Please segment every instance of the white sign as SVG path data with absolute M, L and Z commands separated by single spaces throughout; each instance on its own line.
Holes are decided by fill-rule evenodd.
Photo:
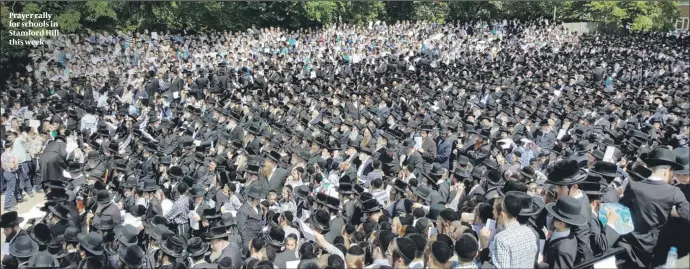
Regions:
M 294 269 L 298 268 L 298 266 L 301 260 L 297 260 L 295 261 L 287 261 L 286 264 L 286 268 L 290 269 Z
M 40 121 L 38 120 L 29 120 L 29 127 L 34 128 L 38 128 L 40 125 Z
M 607 146 L 606 149 L 603 159 L 603 161 L 608 162 L 614 162 L 613 160 L 613 156 L 615 151 L 615 147 L 611 146 Z

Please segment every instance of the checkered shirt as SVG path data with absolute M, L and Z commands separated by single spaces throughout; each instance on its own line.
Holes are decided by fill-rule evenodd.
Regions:
M 519 224 L 516 220 L 514 222 L 507 224 L 504 230 L 496 234 L 490 248 L 491 256 L 492 254 L 491 263 L 497 268 L 533 268 L 535 264 L 537 255 L 537 239 L 533 231 L 529 227 Z

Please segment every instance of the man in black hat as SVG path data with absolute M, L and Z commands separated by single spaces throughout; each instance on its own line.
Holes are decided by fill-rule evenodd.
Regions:
M 407 169 L 408 172 L 415 175 L 417 178 L 421 178 L 423 174 L 424 165 L 424 161 L 420 153 L 415 147 L 415 143 L 410 137 L 403 142 L 402 146 L 404 151 L 403 155 L 407 155 L 403 161 L 403 169 Z
M 422 140 L 422 144 L 419 150 L 422 156 L 425 161 L 425 166 L 424 173 L 428 173 L 431 169 L 432 165 L 436 159 L 437 150 L 437 146 L 433 136 L 433 125 L 421 125 L 419 132 Z
M 455 148 L 456 139 L 454 135 L 452 135 L 448 126 L 444 125 L 441 128 L 439 135 L 436 139 L 436 155 L 435 162 L 441 164 L 445 169 L 450 169 L 451 156 L 453 148 Z
M 182 237 L 178 235 L 174 235 L 169 237 L 160 247 L 159 255 L 157 259 L 156 268 L 166 269 L 170 269 L 174 268 L 174 265 L 178 259 L 183 259 L 186 255 L 185 250 L 186 242 Z
M 247 201 L 245 202 L 237 213 L 237 226 L 239 229 L 244 247 L 247 247 L 252 238 L 256 238 L 260 234 L 262 227 L 262 212 L 259 206 L 260 201 L 265 197 L 263 190 L 257 185 L 250 185 L 245 193 L 247 197 Z
M 64 137 L 59 136 L 47 144 L 39 159 L 39 164 L 41 171 L 40 173 L 42 178 L 34 184 L 39 187 L 41 183 L 53 179 L 59 179 L 63 178 L 63 171 L 65 167 L 67 167 L 66 161 L 67 157 L 66 146 L 66 141 Z
M 141 166 L 141 172 L 140 177 L 143 178 L 154 178 L 154 179 L 158 178 L 159 165 L 157 160 L 154 156 L 154 154 L 157 150 L 157 146 L 151 143 L 147 143 L 144 149 L 143 156 L 143 162 Z
M 611 211 L 607 212 L 607 226 L 603 225 L 599 218 L 599 214 L 602 203 L 602 196 L 606 195 L 607 191 L 607 184 L 604 183 L 599 175 L 590 173 L 585 181 L 579 184 L 580 190 L 586 194 L 589 199 L 592 211 L 591 218 L 588 219 L 588 224 L 590 231 L 590 243 L 593 254 L 597 256 L 607 251 L 618 240 L 619 234 L 615 231 L 610 223 L 615 223 L 616 219 L 619 217 L 615 211 Z
M 95 211 L 87 216 L 87 219 L 92 218 L 92 224 L 100 223 L 100 218 L 107 216 L 112 219 L 114 223 L 118 224 L 122 222 L 122 217 L 120 209 L 117 206 L 112 200 L 112 197 L 109 191 L 105 190 L 101 190 L 96 193 L 95 198 L 96 206 Z
M 209 245 L 211 252 L 208 260 L 212 263 L 217 263 L 221 260 L 226 257 L 230 257 L 233 262 L 233 266 L 237 268 L 241 267 L 242 261 L 241 254 L 242 252 L 240 247 L 233 242 L 229 242 L 225 227 L 221 226 L 214 226 L 209 229 L 209 232 L 203 235 L 204 239 L 209 242 Z
M 676 162 L 675 154 L 669 149 L 664 147 L 657 147 L 650 152 L 644 162 L 651 170 L 651 174 L 647 179 L 640 181 L 630 181 L 620 201 L 621 204 L 629 208 L 635 229 L 633 232 L 621 236 L 621 246 L 625 248 L 628 255 L 619 255 L 619 258 L 624 259 L 626 268 L 634 268 L 649 267 L 652 263 L 652 252 L 657 243 L 658 235 L 661 227 L 666 224 L 669 215 L 674 207 L 680 218 L 690 221 L 690 205 L 681 191 L 677 188 L 669 184 L 673 177 L 673 170 L 683 168 L 683 166 Z
M 546 205 L 546 209 L 553 218 L 552 223 L 552 234 L 546 242 L 544 248 L 544 263 L 548 264 L 548 268 L 571 268 L 575 266 L 578 253 L 577 246 L 577 240 L 569 227 L 583 225 L 587 223 L 586 217 L 581 214 L 581 205 L 574 197 L 562 197 L 557 202 Z
M 548 120 L 545 119 L 540 122 L 540 129 L 535 130 L 533 134 L 534 141 L 540 149 L 544 148 L 549 148 L 556 140 L 556 135 L 549 124 Z

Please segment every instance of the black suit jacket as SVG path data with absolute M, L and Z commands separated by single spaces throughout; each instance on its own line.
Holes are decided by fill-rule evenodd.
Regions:
M 419 152 L 417 151 L 406 157 L 405 164 L 408 168 L 413 170 L 409 172 L 412 172 L 417 178 L 421 178 L 422 175 L 424 170 L 424 162 L 423 158 Z
M 575 264 L 575 260 L 577 255 L 577 241 L 572 231 L 569 236 L 547 241 L 544 247 L 544 259 L 547 266 L 541 265 L 538 267 L 543 268 L 547 268 L 551 269 L 560 268 L 573 268 Z
M 604 226 L 602 222 L 599 219 L 597 215 L 589 219 L 588 223 L 590 230 L 590 242 L 592 251 L 595 256 L 599 255 L 605 252 L 612 247 L 614 243 L 618 240 L 619 235 L 614 229 L 609 226 Z

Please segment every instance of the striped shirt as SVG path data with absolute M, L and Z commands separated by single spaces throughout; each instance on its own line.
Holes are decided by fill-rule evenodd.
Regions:
M 19 169 L 18 168 L 19 159 L 15 156 L 9 151 L 5 151 L 1 156 L 1 164 L 4 171 L 11 172 L 15 172 Z
M 184 224 L 188 223 L 188 215 L 190 208 L 190 200 L 188 196 L 182 195 L 174 203 L 171 210 L 164 216 L 169 220 L 176 224 Z

